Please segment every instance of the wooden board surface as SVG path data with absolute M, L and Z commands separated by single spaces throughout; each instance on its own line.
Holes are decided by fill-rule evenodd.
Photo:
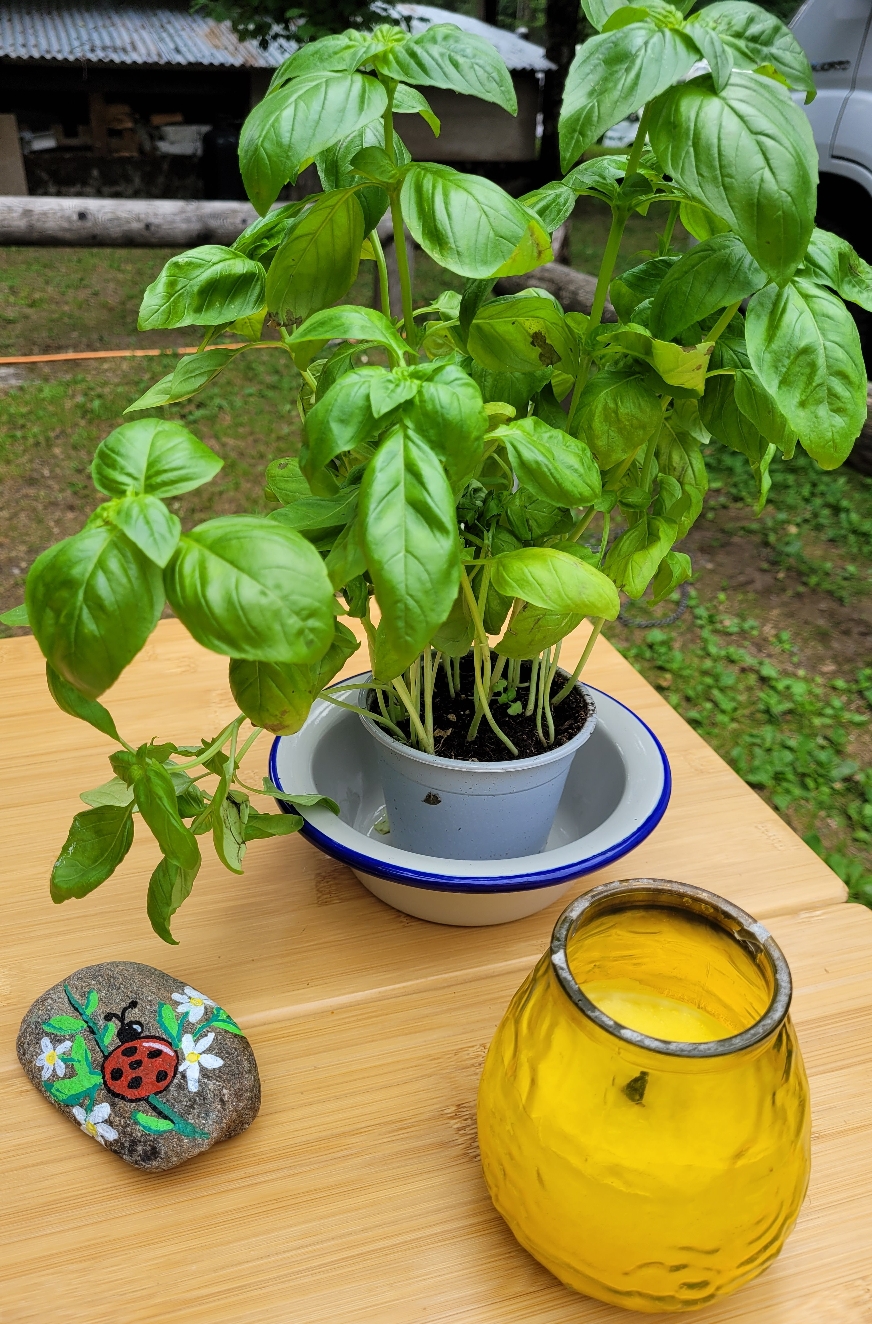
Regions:
M 252 844 L 242 879 L 225 872 L 205 843 L 204 864 L 191 895 L 173 922 L 180 947 L 170 948 L 153 935 L 145 913 L 146 882 L 159 857 L 155 845 L 141 833 L 119 872 L 91 896 L 55 907 L 48 896 L 48 877 L 73 815 L 83 807 L 77 793 L 108 779 L 111 742 L 83 723 L 60 713 L 48 695 L 36 646 L 29 637 L 0 642 L 0 846 L 4 863 L 2 967 L 15 996 L 0 1005 L 0 1042 L 7 1045 L 28 1002 L 63 973 L 100 959 L 146 960 L 200 986 L 240 1016 L 430 977 L 440 979 L 496 961 L 526 960 L 542 949 L 558 914 L 571 896 L 598 882 L 630 876 L 662 876 L 705 886 L 747 908 L 758 917 L 843 902 L 846 889 L 834 874 L 605 641 L 598 642 L 590 663 L 590 680 L 636 710 L 658 734 L 671 760 L 674 796 L 664 819 L 649 839 L 624 859 L 574 885 L 565 898 L 538 916 L 494 929 L 443 928 L 412 919 L 375 900 L 347 869 L 295 837 Z M 153 737 L 185 742 L 216 733 L 235 711 L 226 682 L 227 661 L 198 647 L 175 621 L 165 621 L 107 700 L 124 736 L 133 743 Z M 268 741 L 263 738 L 247 768 L 255 785 L 265 771 Z M 565 647 L 570 659 L 577 656 L 585 636 L 582 630 Z M 347 668 L 351 674 L 363 666 L 359 652 Z
M 524 971 L 495 967 L 435 989 L 423 978 L 416 987 L 389 998 L 375 991 L 340 1006 L 319 1006 L 281 1020 L 255 1015 L 245 1024 L 260 1063 L 264 1087 L 263 1113 L 247 1134 L 166 1175 L 138 1173 L 97 1147 L 38 1097 L 18 1069 L 3 1072 L 4 1251 L 6 1256 L 0 1311 L 4 1324 L 63 1318 L 66 1324 L 114 1324 L 120 1313 L 129 1324 L 244 1324 L 255 1321 L 330 1324 L 625 1324 L 632 1316 L 568 1292 L 518 1246 L 491 1205 L 478 1165 L 474 1113 L 479 1068 L 490 1037 Z M 847 904 L 770 922 L 790 961 L 796 984 L 794 1015 L 812 1086 L 814 1175 L 799 1224 L 779 1260 L 756 1283 L 695 1317 L 705 1324 L 863 1324 L 872 1319 L 872 1098 L 868 1086 L 872 1064 L 872 914 Z
M 296 838 L 254 844 L 243 879 L 207 862 L 175 926 L 182 946 L 170 949 L 152 935 L 144 911 L 145 887 L 157 853 L 138 841 L 118 876 L 83 901 L 52 907 L 46 881 L 82 789 L 107 779 L 109 741 L 53 708 L 32 639 L 0 642 L 0 828 L 4 865 L 0 970 L 0 1073 L 5 1111 L 0 1154 L 7 1195 L 0 1216 L 4 1261 L 0 1321 L 144 1321 L 405 1324 L 429 1319 L 461 1324 L 548 1324 L 626 1319 L 626 1315 L 570 1295 L 519 1248 L 491 1208 L 477 1165 L 473 1099 L 484 1049 L 511 994 L 543 949 L 562 903 L 523 922 L 487 929 L 448 929 L 404 917 L 367 894 L 351 873 Z M 760 1283 L 701 1319 L 796 1324 L 825 1319 L 847 1324 L 872 1322 L 872 1281 L 867 1270 L 872 1169 L 868 1081 L 872 1058 L 872 915 L 844 902 L 845 888 L 606 642 L 599 642 L 591 659 L 589 679 L 639 712 L 667 747 L 675 780 L 673 803 L 653 837 L 615 867 L 575 884 L 575 892 L 607 878 L 654 874 L 704 884 L 768 919 L 795 967 L 797 1019 L 814 1086 L 816 1169 L 801 1227 L 780 1261 Z M 202 988 L 242 1020 L 258 1055 L 264 1089 L 264 1111 L 249 1133 L 170 1174 L 146 1176 L 99 1150 L 34 1093 L 14 1059 L 14 1035 L 23 1012 L 42 990 L 78 966 L 112 958 L 148 961 Z M 175 622 L 164 622 L 108 701 L 126 738 L 191 740 L 216 731 L 233 714 L 224 661 L 196 647 Z M 565 650 L 570 661 L 584 643 L 582 631 Z M 266 741 L 248 777 L 265 770 Z

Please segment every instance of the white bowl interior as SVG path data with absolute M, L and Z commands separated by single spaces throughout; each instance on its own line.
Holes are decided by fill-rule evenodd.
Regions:
M 629 851 L 654 829 L 668 803 L 670 780 L 667 758 L 654 735 L 633 712 L 607 694 L 594 689 L 598 718 L 596 731 L 575 756 L 550 836 L 540 854 L 496 860 L 439 859 L 391 845 L 390 837 L 375 826 L 384 820 L 384 800 L 372 741 L 356 714 L 319 699 L 300 733 L 276 740 L 270 762 L 274 779 L 285 792 L 320 792 L 339 802 L 340 816 L 324 808 L 303 808 L 311 841 L 349 864 L 356 871 L 415 886 L 471 891 L 545 887 L 603 866 Z
M 376 826 L 385 819 L 385 807 L 374 743 L 355 714 L 339 710 L 341 714 L 312 749 L 311 774 L 315 789 L 339 803 L 341 821 L 356 833 L 388 847 L 391 843 L 390 833 L 380 832 Z M 627 777 L 624 761 L 614 740 L 600 722 L 590 738 L 575 755 L 544 852 L 559 849 L 590 835 L 616 812 L 625 794 Z

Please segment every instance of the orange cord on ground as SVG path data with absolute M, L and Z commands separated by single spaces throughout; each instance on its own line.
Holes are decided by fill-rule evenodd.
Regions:
M 0 357 L 0 365 L 5 365 L 121 357 L 159 356 L 165 354 L 185 355 L 196 353 L 199 347 L 194 346 L 181 348 L 112 350 L 85 352 L 74 352 L 39 355 Z M 230 344 L 210 345 L 209 348 L 241 348 L 242 344 Z

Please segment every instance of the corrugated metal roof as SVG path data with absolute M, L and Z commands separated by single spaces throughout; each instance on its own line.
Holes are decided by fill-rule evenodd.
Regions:
M 413 34 L 417 34 L 433 23 L 452 23 L 489 41 L 497 50 L 509 69 L 513 71 L 529 70 L 543 73 L 556 67 L 546 58 L 543 49 L 505 29 L 498 28 L 475 18 L 429 5 L 412 3 L 400 3 L 395 6 L 397 11 L 411 20 L 410 26 Z
M 296 49 L 294 42 L 276 38 L 265 51 L 256 42 L 239 41 L 228 23 L 219 23 L 184 9 L 144 5 L 112 5 L 101 3 L 47 6 L 28 3 L 0 3 L 0 59 L 50 61 L 116 65 L 275 68 Z M 510 69 L 542 71 L 552 68 L 540 48 L 510 33 L 477 20 L 432 6 L 401 3 L 395 8 L 410 19 L 412 32 L 420 32 L 434 22 L 450 22 L 486 38 L 494 45 Z
M 293 42 L 274 41 L 268 50 L 262 50 L 256 42 L 241 42 L 228 23 L 219 23 L 181 9 L 140 5 L 42 5 L 0 3 L 0 58 L 118 65 L 274 68 L 296 48 Z

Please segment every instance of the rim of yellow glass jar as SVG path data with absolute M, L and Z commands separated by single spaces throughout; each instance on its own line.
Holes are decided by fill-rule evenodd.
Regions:
M 576 898 L 562 913 L 553 930 L 550 953 L 551 964 L 558 981 L 573 1005 L 587 1018 L 608 1033 L 630 1045 L 668 1056 L 700 1059 L 730 1055 L 757 1046 L 780 1028 L 788 1013 L 792 996 L 792 979 L 786 959 L 768 930 L 740 907 L 707 890 L 671 880 L 640 878 L 605 883 Z M 679 910 L 696 914 L 728 933 L 766 972 L 773 989 L 770 1003 L 763 1015 L 751 1026 L 736 1035 L 708 1042 L 669 1041 L 649 1036 L 615 1021 L 588 999 L 570 971 L 566 945 L 584 924 L 603 914 L 641 905 Z

